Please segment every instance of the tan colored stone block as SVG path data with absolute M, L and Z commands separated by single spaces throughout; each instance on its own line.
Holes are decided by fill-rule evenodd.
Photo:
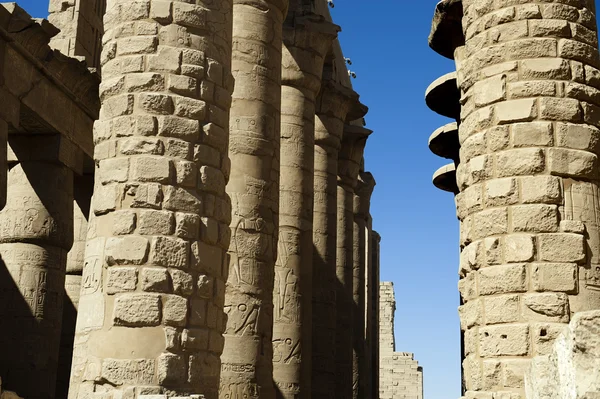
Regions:
M 529 320 L 555 322 L 568 322 L 570 318 L 569 311 L 569 304 L 567 295 L 562 293 L 538 293 L 534 294 L 526 294 L 523 298 L 523 315 Z
M 502 325 L 481 327 L 479 330 L 481 344 L 480 349 L 480 355 L 483 357 L 513 356 L 523 356 L 529 354 L 530 349 L 529 336 L 529 325 L 525 324 L 514 324 L 512 325 Z
M 557 204 L 561 202 L 562 198 L 560 178 L 553 176 L 545 176 L 529 176 L 520 178 L 521 193 L 522 203 L 540 203 Z
M 108 265 L 123 265 L 130 264 L 137 265 L 142 264 L 146 261 L 148 254 L 148 241 L 146 238 L 133 236 L 126 236 L 122 237 L 111 237 L 106 240 L 106 244 L 105 251 L 106 261 Z
M 524 385 L 524 376 L 526 372 L 530 365 L 530 361 L 527 359 L 512 359 L 502 361 L 503 375 L 502 385 L 509 388 L 522 388 Z
M 483 305 L 481 300 L 472 300 L 458 308 L 461 324 L 461 329 L 464 331 L 476 325 L 483 325 Z
M 543 79 L 567 80 L 571 78 L 570 70 L 570 66 L 568 61 L 560 58 L 539 58 L 535 59 L 528 59 L 519 62 L 520 79 L 525 80 L 529 79 L 532 80 Z M 536 21 L 544 24 L 554 23 L 555 21 Z M 565 25 L 568 26 L 564 21 L 556 21 Z
M 598 160 L 597 155 L 587 151 L 583 151 L 560 148 L 553 148 L 548 150 L 548 165 L 551 172 L 556 175 L 594 178 L 598 176 Z
M 574 99 L 562 98 L 543 97 L 539 99 L 539 117 L 546 120 L 550 120 L 572 122 L 577 122 L 582 120 L 582 110 L 579 101 Z
M 535 233 L 544 232 L 554 232 L 558 231 L 558 211 L 557 206 L 542 204 L 532 204 L 530 205 L 524 205 L 514 206 L 510 208 L 512 215 L 512 230 L 515 232 L 531 232 Z
M 527 148 L 523 149 L 518 149 L 499 152 L 496 156 L 496 172 L 498 177 L 505 177 L 525 175 L 533 175 L 539 173 L 545 169 L 545 156 L 543 150 L 539 148 Z
M 137 269 L 133 267 L 109 267 L 107 270 L 106 293 L 111 294 L 136 290 L 135 289 L 137 284 Z
M 499 103 L 494 106 L 496 117 L 499 124 L 503 124 L 530 121 L 536 118 L 537 114 L 537 106 L 536 99 L 521 99 L 517 100 L 510 100 Z
M 160 322 L 160 298 L 158 295 L 146 294 L 121 294 L 116 297 L 114 306 L 113 321 L 115 325 L 129 326 L 133 327 L 150 326 L 157 326 Z
M 553 134 L 552 123 L 548 122 L 531 122 L 529 123 L 518 123 L 511 126 L 513 146 L 517 147 L 553 146 Z
M 537 291 L 551 291 L 558 292 L 575 293 L 577 289 L 577 265 L 570 263 L 537 263 L 532 265 L 532 275 L 531 279 L 532 283 L 532 288 Z
M 520 234 L 512 234 L 504 237 L 505 262 L 509 263 L 530 262 L 534 257 L 535 253 L 534 237 L 530 235 Z
M 473 234 L 475 238 L 482 238 L 487 236 L 507 233 L 508 229 L 508 215 L 507 208 L 498 208 L 496 209 L 485 210 L 474 214 L 473 229 L 474 229 Z
M 597 150 L 600 139 L 600 130 L 593 126 L 580 124 L 562 123 L 557 123 L 556 138 L 557 145 L 563 147 L 580 150 L 589 150 L 593 152 Z
M 485 182 L 485 201 L 486 207 L 493 207 L 518 203 L 519 197 L 517 179 L 513 178 L 505 178 L 503 179 L 493 179 Z
M 551 262 L 557 262 L 578 263 L 584 261 L 586 257 L 584 249 L 584 238 L 582 235 L 567 233 L 558 233 L 554 234 L 543 234 L 538 236 L 539 250 L 540 260 Z
M 522 264 L 515 264 L 506 266 L 494 266 L 483 268 L 478 271 L 478 283 L 480 295 L 491 295 L 504 293 L 523 292 L 527 291 L 527 279 L 526 266 Z
M 520 313 L 520 308 L 519 295 L 500 295 L 502 296 L 485 297 L 483 300 L 484 303 L 485 325 L 505 323 L 513 323 L 519 321 Z

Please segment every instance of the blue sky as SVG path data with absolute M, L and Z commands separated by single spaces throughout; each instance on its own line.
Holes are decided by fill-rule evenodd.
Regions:
M 342 26 L 340 38 L 345 55 L 353 60 L 351 69 L 358 74 L 353 83 L 363 102 L 371 108 L 367 118 L 368 127 L 374 130 L 366 149 L 366 166 L 375 176 L 377 185 L 372 204 L 374 227 L 382 235 L 381 280 L 394 282 L 397 302 L 396 325 L 397 351 L 415 352 L 416 358 L 424 368 L 425 394 L 426 399 L 446 399 L 460 397 L 460 359 L 457 276 L 458 264 L 458 228 L 452 195 L 435 189 L 431 183 L 433 171 L 448 162 L 430 153 L 427 146 L 428 137 L 437 128 L 451 121 L 428 110 L 424 102 L 424 93 L 429 83 L 441 75 L 454 70 L 453 62 L 438 55 L 428 48 L 427 39 L 436 0 L 407 1 L 403 0 L 335 0 L 335 7 L 332 11 L 335 23 Z M 19 4 L 35 17 L 46 17 L 47 0 L 20 0 Z

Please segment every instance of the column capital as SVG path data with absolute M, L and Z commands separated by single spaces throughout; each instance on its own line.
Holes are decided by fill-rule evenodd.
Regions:
M 339 149 L 342 136 L 344 123 L 347 119 L 348 115 L 360 104 L 358 94 L 353 90 L 331 79 L 328 79 L 323 81 L 319 95 L 316 101 L 316 116 L 323 125 L 325 129 L 315 129 L 315 143 L 320 146 L 327 146 Z
M 354 203 L 354 210 L 355 216 L 366 220 L 370 212 L 371 197 L 376 185 L 376 182 L 373 176 L 370 172 L 359 172 L 356 186 L 354 192 L 355 192 Z
M 308 90 L 316 95 L 320 88 L 322 72 L 325 57 L 338 33 L 342 28 L 326 20 L 323 16 L 309 12 L 298 13 L 290 11 L 283 29 L 283 35 L 282 84 Z
M 377 231 L 373 230 L 371 232 L 371 236 L 373 240 L 375 240 L 377 244 L 380 244 L 381 240 L 381 236 Z
M 342 147 L 339 155 L 338 170 L 338 184 L 353 191 L 356 186 L 361 162 L 368 137 L 372 134 L 372 130 L 366 128 L 361 126 L 351 124 L 345 126 L 342 141 Z

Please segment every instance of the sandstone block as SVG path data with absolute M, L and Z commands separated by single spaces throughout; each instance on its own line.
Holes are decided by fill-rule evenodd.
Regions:
M 143 268 L 141 272 L 141 286 L 144 291 L 159 292 L 169 292 L 169 278 L 167 268 L 162 268 L 155 267 L 151 268 Z
M 154 377 L 155 361 L 150 359 L 137 359 L 133 360 L 117 359 L 104 359 L 102 365 L 101 378 L 112 384 L 118 385 L 125 384 L 152 384 Z
M 162 309 L 163 313 L 163 322 L 168 325 L 181 327 L 186 325 L 186 321 L 188 312 L 188 303 L 187 298 L 176 295 L 164 295 L 163 298 L 163 305 Z
M 514 264 L 514 265 L 486 267 L 478 271 L 478 278 L 480 295 L 491 295 L 504 293 L 523 292 L 527 291 L 527 280 L 526 265 L 522 264 Z
M 170 269 L 169 272 L 173 286 L 173 290 L 176 294 L 183 295 L 191 295 L 194 289 L 194 285 L 193 276 L 186 272 L 180 270 L 174 269 Z
M 555 175 L 594 178 L 598 176 L 598 160 L 597 155 L 587 151 L 583 151 L 560 148 L 552 148 L 548 150 L 548 165 L 551 173 Z
M 560 230 L 561 232 L 581 234 L 585 234 L 585 225 L 582 221 L 572 220 L 562 220 L 560 223 Z
M 553 176 L 540 176 L 529 176 L 520 178 L 522 203 L 536 203 L 559 204 L 562 199 L 560 180 L 560 178 Z
M 163 91 L 165 86 L 164 78 L 161 74 L 155 73 L 140 73 L 138 74 L 130 74 L 125 77 L 125 86 L 128 92 L 137 92 L 148 91 L 152 92 Z
M 186 268 L 188 265 L 189 249 L 189 245 L 187 241 L 175 238 L 167 237 L 159 237 L 153 237 L 150 253 L 152 262 L 158 265 L 176 268 Z
M 209 329 L 184 329 L 182 333 L 182 345 L 184 349 L 192 351 L 193 350 L 207 350 L 209 342 Z
M 187 363 L 184 356 L 168 353 L 162 353 L 157 359 L 157 367 L 158 383 L 162 386 L 168 386 L 172 384 L 184 384 L 187 379 Z
M 556 96 L 557 92 L 555 81 L 543 81 L 540 80 L 536 81 L 526 81 L 512 82 L 508 84 L 509 99 L 517 99 L 535 97 L 551 97 Z
M 562 121 L 577 122 L 582 120 L 582 110 L 579 101 L 574 99 L 566 98 L 543 97 L 539 99 L 539 117 L 543 119 L 549 120 Z
M 175 115 L 182 117 L 196 120 L 201 121 L 205 119 L 206 115 L 206 104 L 204 101 L 193 99 L 193 98 L 177 96 L 175 99 Z
M 537 293 L 535 294 L 526 294 L 523 298 L 523 311 L 525 316 L 528 320 L 558 322 L 568 322 L 570 317 L 569 312 L 569 304 L 567 295 L 563 293 Z
M 498 177 L 505 177 L 525 175 L 534 175 L 543 171 L 545 167 L 545 158 L 544 151 L 539 148 L 522 148 L 524 149 L 519 149 L 503 151 L 497 154 L 496 163 L 497 173 Z
M 179 237 L 185 239 L 197 239 L 199 235 L 200 227 L 200 218 L 198 215 L 189 213 L 176 213 L 176 223 L 175 234 Z
M 480 356 L 485 357 L 512 356 L 523 356 L 528 354 L 530 350 L 529 337 L 529 326 L 526 324 L 514 324 L 512 325 L 507 325 L 489 326 L 481 327 L 479 331 L 480 337 Z
M 484 305 L 485 323 L 486 325 L 506 323 L 513 323 L 519 321 L 520 311 L 519 295 L 501 295 L 499 296 L 487 297 L 483 299 Z
M 136 137 L 130 137 L 132 138 L 121 140 L 119 142 L 120 152 L 124 155 L 135 155 L 139 154 L 160 155 L 164 154 L 164 145 L 161 140 L 156 138 Z
M 176 181 L 178 185 L 186 187 L 196 187 L 197 182 L 198 178 L 198 169 L 196 163 L 189 161 L 175 161 L 174 164 L 175 165 Z
M 508 233 L 508 213 L 507 208 L 495 208 L 476 213 L 474 216 L 473 227 L 473 235 L 477 238 L 482 238 L 488 236 Z
M 532 283 L 532 288 L 537 291 L 551 291 L 558 292 L 575 293 L 577 289 L 577 265 L 572 263 L 537 263 L 532 265 L 532 275 L 531 279 Z
M 171 235 L 174 231 L 175 219 L 172 212 L 166 211 L 144 210 L 139 211 L 138 224 L 138 234 L 143 235 Z
M 214 280 L 212 277 L 205 275 L 199 275 L 197 282 L 197 296 L 204 298 L 211 299 L 213 295 L 214 285 Z
M 508 263 L 512 263 L 527 262 L 532 260 L 535 254 L 535 245 L 533 235 L 515 234 L 513 235 L 508 235 L 504 238 L 505 252 L 505 261 Z
M 136 223 L 137 217 L 135 212 L 128 210 L 123 210 L 112 213 L 113 221 L 112 231 L 114 235 L 125 235 L 133 233 L 136 227 Z
M 132 327 L 155 326 L 160 324 L 161 315 L 160 298 L 158 295 L 146 294 L 121 294 L 116 297 L 114 306 L 113 321 L 115 325 L 129 326 Z
M 160 209 L 161 205 L 163 201 L 163 195 L 161 185 L 156 183 L 150 183 L 146 184 L 139 184 L 139 185 L 130 187 L 130 191 L 128 191 L 128 195 L 133 195 L 134 197 L 132 204 L 132 208 L 147 208 Z
M 556 135 L 557 145 L 563 147 L 580 150 L 588 150 L 594 152 L 597 150 L 600 139 L 600 130 L 594 126 L 581 124 L 561 123 L 557 123 L 557 128 Z
M 110 267 L 107 269 L 106 292 L 109 294 L 114 294 L 122 292 L 131 291 L 135 290 L 137 283 L 137 269 L 134 267 Z
M 137 236 L 126 236 L 122 237 L 111 237 L 107 239 L 105 250 L 106 261 L 108 265 L 125 265 L 129 264 L 138 265 L 145 263 L 148 253 L 148 240 L 145 238 Z
M 198 214 L 202 214 L 202 203 L 200 198 L 195 192 L 186 190 L 182 188 L 170 186 L 165 186 L 164 204 L 164 208 L 169 210 L 193 213 Z
M 117 182 L 126 182 L 128 178 L 129 166 L 129 158 L 113 158 L 111 159 L 100 160 L 100 167 L 98 168 L 99 174 L 99 179 L 102 184 L 105 184 Z
M 530 361 L 527 359 L 512 359 L 508 360 L 502 361 L 503 374 L 503 378 L 502 382 L 503 386 L 510 388 L 522 388 L 524 385 L 524 375 L 530 364 Z
M 200 134 L 200 126 L 198 121 L 193 119 L 184 118 L 176 116 L 160 116 L 158 119 L 158 135 L 163 136 L 177 138 L 190 142 L 193 142 L 197 140 Z
M 207 301 L 204 299 L 191 299 L 190 302 L 191 308 L 190 321 L 190 325 L 202 327 L 207 325 Z
M 537 106 L 536 99 L 532 99 L 524 99 L 504 101 L 495 105 L 495 114 L 499 125 L 502 124 L 531 121 L 537 117 Z
M 540 79 L 543 80 L 547 79 L 560 80 L 567 80 L 571 78 L 569 61 L 559 58 L 538 58 L 536 59 L 528 59 L 519 62 L 520 75 L 519 78 L 523 80 L 536 80 Z M 545 24 L 557 22 L 566 25 L 568 30 L 568 26 L 567 23 L 563 21 L 537 21 Z
M 131 161 L 131 178 L 136 181 L 145 182 L 156 182 L 166 184 L 170 183 L 170 161 L 163 157 L 149 157 L 146 156 L 142 157 L 134 157 Z
M 529 123 L 518 123 L 511 126 L 513 142 L 515 147 L 553 146 L 553 134 L 552 123 L 548 122 L 531 122 Z
M 467 302 L 477 297 L 477 293 L 476 276 L 474 273 L 469 273 L 465 277 L 460 279 L 458 285 L 459 291 L 464 301 Z
M 105 214 L 116 209 L 117 202 L 120 200 L 119 190 L 120 186 L 113 184 L 105 186 L 97 186 L 95 190 L 93 202 L 93 206 L 94 212 L 97 215 Z
M 524 205 L 514 206 L 510 208 L 512 213 L 512 227 L 514 232 L 531 232 L 535 233 L 544 232 L 554 232 L 558 231 L 558 211 L 557 206 L 542 204 L 532 204 L 530 205 Z
M 499 237 L 491 237 L 484 239 L 486 265 L 498 265 L 503 263 L 503 250 L 504 246 Z
M 540 260 L 545 261 L 554 262 L 578 263 L 585 260 L 584 239 L 582 235 L 567 233 L 558 233 L 554 234 L 543 234 L 538 236 L 539 250 Z

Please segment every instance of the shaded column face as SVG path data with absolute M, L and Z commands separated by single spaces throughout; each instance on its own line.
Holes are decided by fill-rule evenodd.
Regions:
M 114 0 L 109 3 L 105 18 L 100 117 L 94 127 L 96 171 L 77 324 L 69 398 L 85 398 L 92 392 L 105 391 L 110 398 L 157 394 L 176 396 L 199 394 L 211 399 L 218 397 L 221 352 L 223 347 L 225 280 L 227 272 L 226 250 L 230 239 L 231 206 L 225 191 L 229 168 L 227 155 L 229 114 L 233 81 L 231 74 L 231 33 L 232 4 L 227 1 L 167 2 Z
M 552 343 L 573 313 L 600 307 L 597 274 L 599 261 L 598 184 L 598 131 L 599 57 L 593 1 L 556 1 L 551 4 L 529 2 L 505 8 L 470 0 L 463 2 L 466 45 L 455 52 L 463 106 L 459 134 L 461 144 L 460 165 L 457 170 L 457 183 L 461 192 L 456 199 L 461 228 L 460 290 L 464 305 L 460 307 L 461 327 L 464 332 L 464 375 L 468 397 L 486 392 L 510 391 L 523 397 L 523 376 L 531 357 L 549 353 Z M 498 16 L 511 14 L 510 22 Z
M 236 82 L 231 110 L 229 147 L 231 160 L 231 179 L 226 189 L 232 200 L 231 244 L 229 250 L 230 262 L 226 293 L 225 310 L 228 316 L 222 365 L 220 398 L 274 398 L 272 359 L 273 297 L 274 271 L 277 247 L 279 200 L 279 176 L 282 28 L 286 1 L 253 2 L 241 1 L 233 4 L 233 56 L 232 71 Z
M 372 269 L 370 275 L 371 275 L 372 287 L 371 307 L 372 315 L 370 319 L 372 324 L 371 334 L 372 352 L 372 368 L 371 372 L 372 376 L 371 395 L 372 398 L 378 398 L 379 392 L 379 378 L 380 358 L 379 353 L 380 349 L 379 344 L 380 337 L 379 332 L 379 322 L 380 318 L 379 309 L 379 286 L 380 276 L 379 271 L 380 235 L 375 231 L 371 229 L 370 241 L 371 239 L 371 247 L 370 260 Z
M 356 186 L 363 152 L 370 131 L 359 126 L 346 125 L 338 162 L 337 215 L 336 300 L 336 397 L 343 398 L 354 397 L 354 371 L 358 366 L 358 359 L 355 355 L 354 349 L 355 345 L 353 332 L 355 328 L 353 320 L 355 316 L 362 319 L 363 315 L 358 316 L 358 312 L 354 300 L 354 190 Z
M 274 303 L 273 344 L 273 375 L 277 397 L 287 398 L 310 397 L 311 369 L 312 299 L 313 223 L 314 177 L 315 99 L 320 86 L 324 57 L 336 34 L 336 27 L 313 14 L 304 14 L 298 10 L 290 10 L 284 29 L 284 40 L 282 66 L 281 151 L 280 203 L 280 216 L 278 256 L 275 266 L 273 298 Z
M 90 206 L 94 182 L 94 174 L 85 174 L 81 176 L 74 176 L 73 189 L 74 193 L 73 208 L 73 244 L 67 255 L 63 303 L 61 337 L 56 390 L 55 398 L 66 398 L 68 394 L 77 314 L 82 277 Z
M 366 314 L 367 296 L 366 286 L 367 282 L 367 231 L 370 202 L 370 198 L 375 185 L 375 181 L 370 173 L 360 172 L 358 178 L 356 187 L 354 191 L 353 207 L 353 304 L 356 314 L 353 320 L 353 398 L 365 398 L 368 394 L 368 386 L 369 360 L 367 356 Z
M 2 209 L 6 203 L 7 193 L 8 164 L 5 155 L 0 158 L 0 209 Z M 7 150 L 8 136 L 8 124 L 4 120 L 0 119 L 0 154 L 6 154 Z M 0 55 L 0 62 L 3 62 L 3 55 Z M 3 47 L 4 46 L 0 45 L 0 52 L 3 52 Z M 0 73 L 3 71 L 0 67 Z
M 27 154 L 15 150 L 16 158 L 24 160 L 11 165 L 8 181 L 9 190 L 6 206 L 0 214 L 0 254 L 2 265 L 1 269 L 4 274 L 0 280 L 0 291 L 4 297 L 0 305 L 0 325 L 2 329 L 0 372 L 4 389 L 17 392 L 20 396 L 34 398 L 53 398 L 57 374 L 60 340 L 67 251 L 73 242 L 73 207 L 73 172 L 56 161 L 37 161 L 34 154 Z M 37 140 L 32 136 L 27 140 Z
M 331 81 L 326 81 L 317 100 L 317 110 L 315 119 L 314 200 L 313 249 L 313 271 L 312 286 L 313 290 L 312 339 L 312 398 L 335 398 L 335 382 L 336 292 L 336 251 L 337 229 L 337 169 L 338 157 L 344 126 L 344 120 L 352 105 L 357 101 L 358 97 L 353 91 Z

